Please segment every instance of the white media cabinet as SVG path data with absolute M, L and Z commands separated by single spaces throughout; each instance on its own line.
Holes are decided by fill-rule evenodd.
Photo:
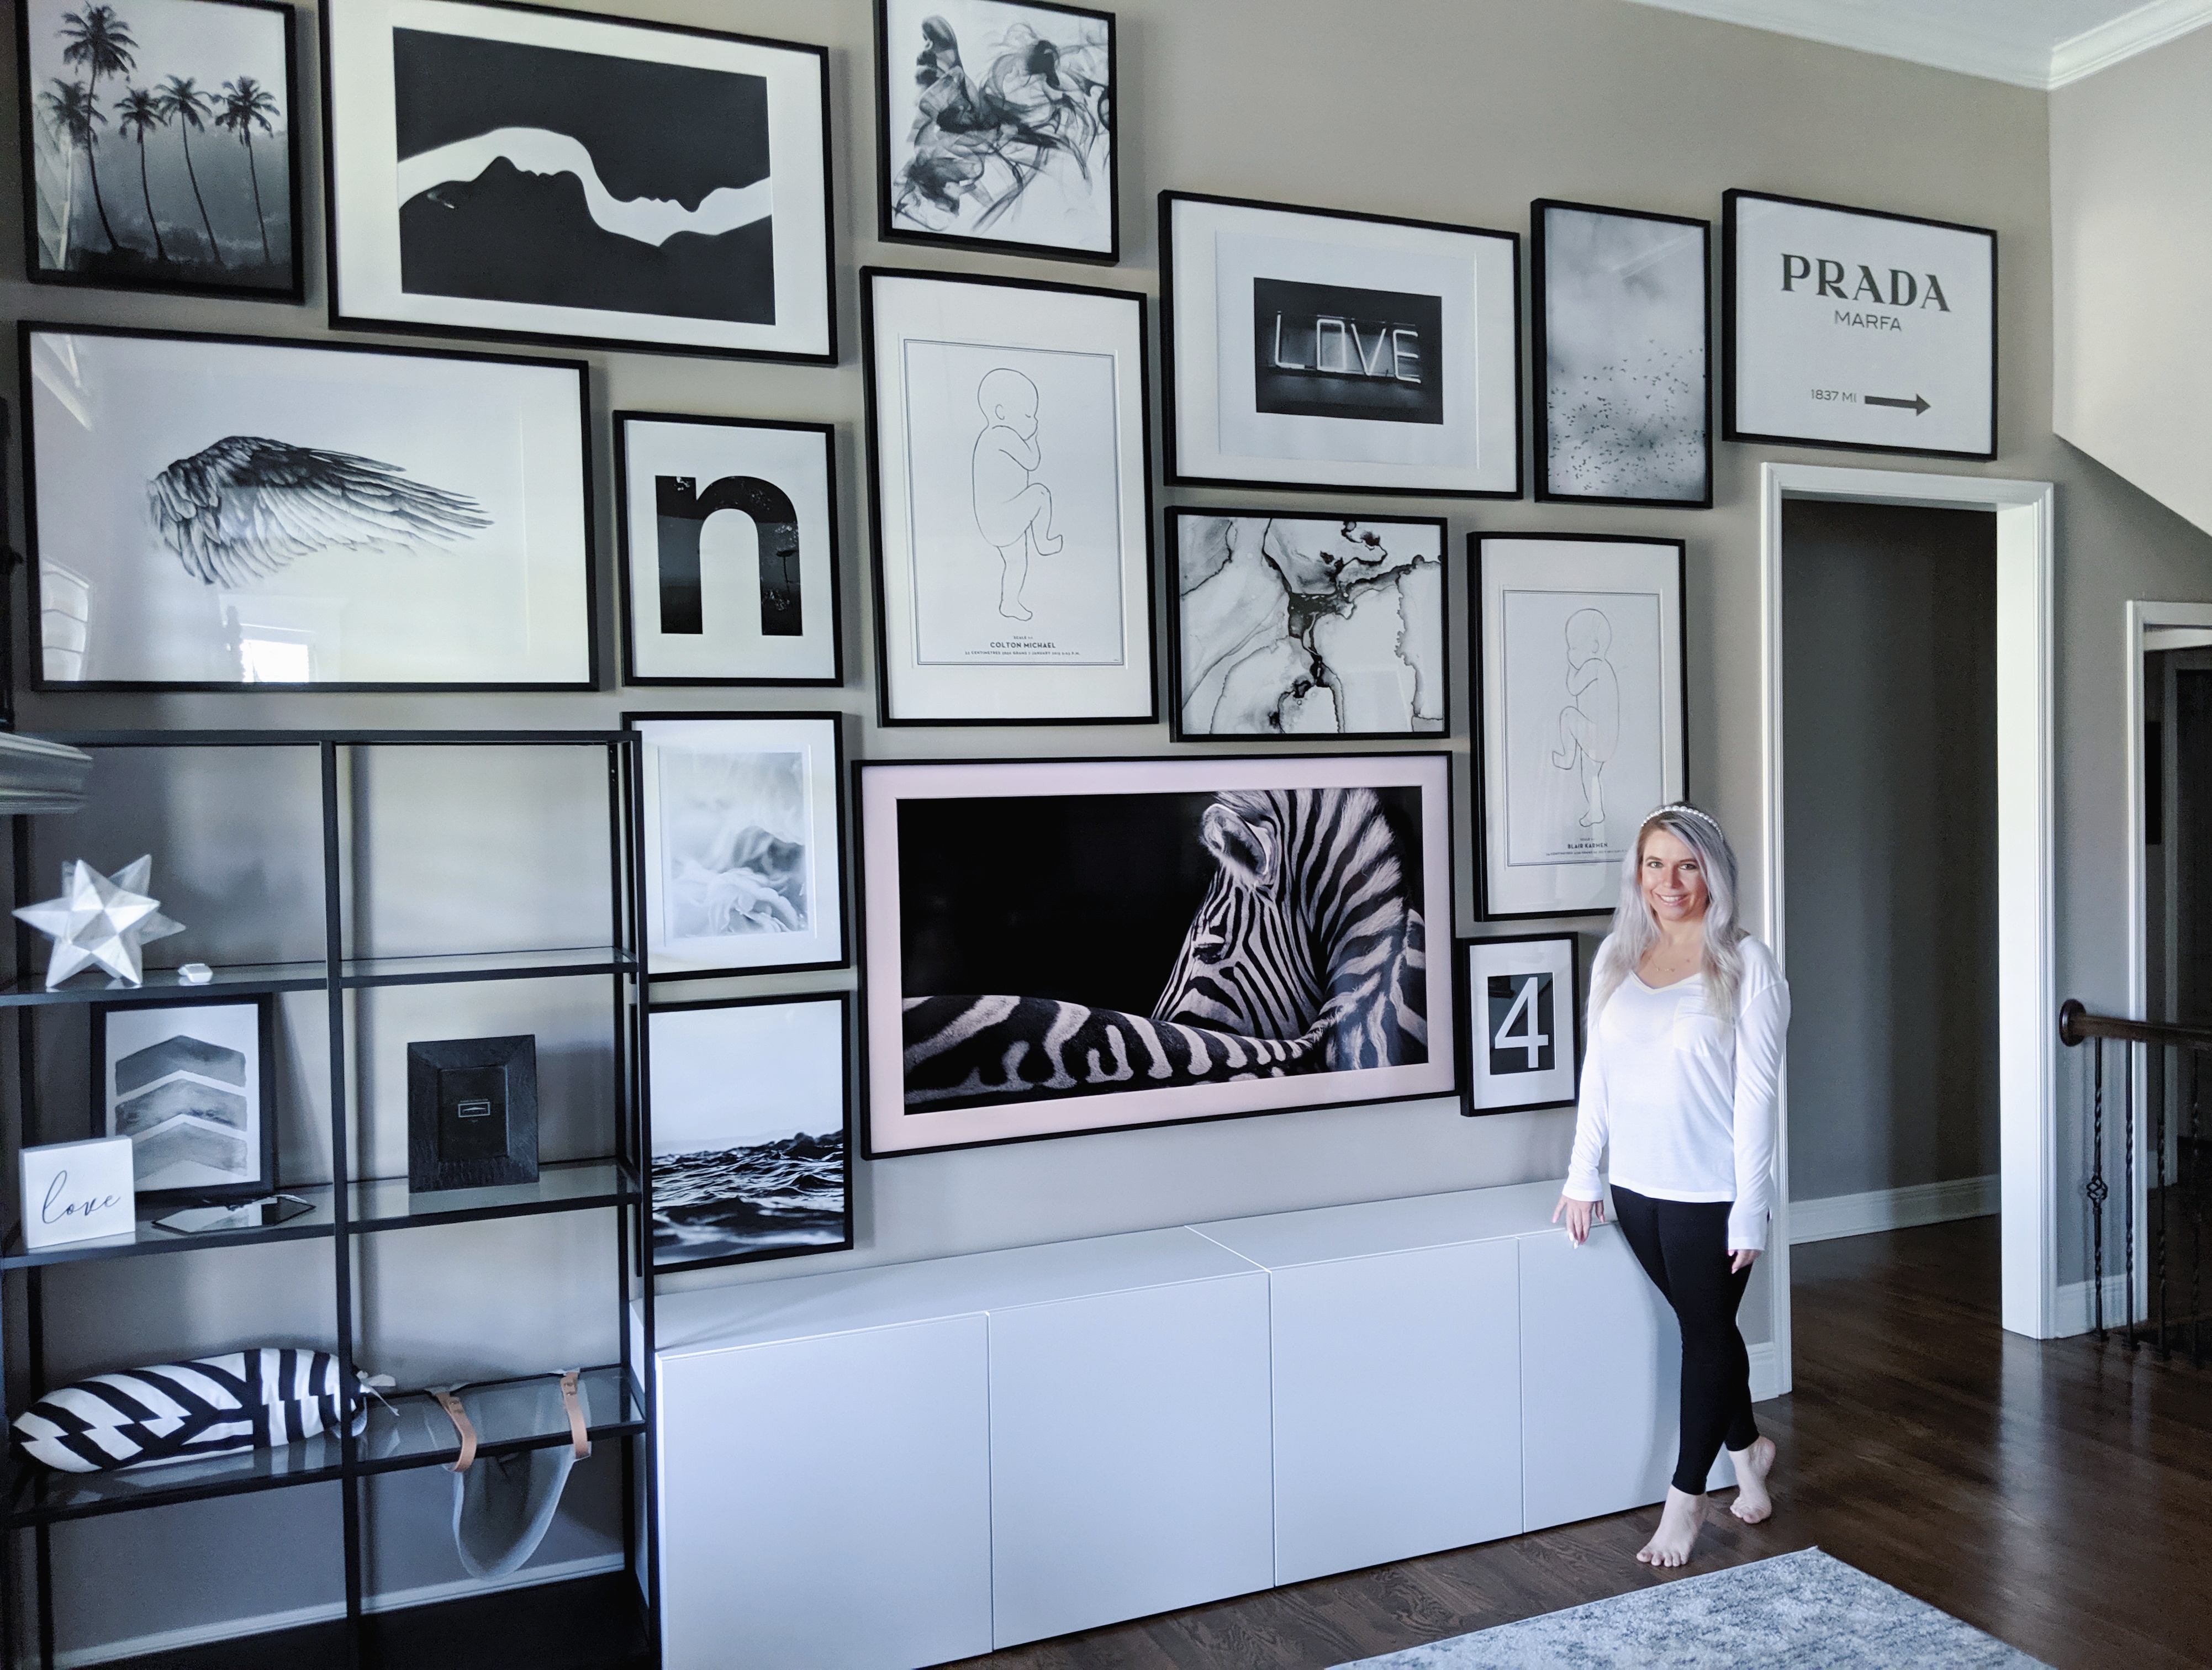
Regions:
M 1548 1221 L 1559 1187 L 1549 1182 L 1279 1214 L 670 1295 L 657 1306 L 659 1608 L 665 1670 L 915 1670 L 1032 1640 L 1654 1503 L 1663 1497 L 1675 1449 L 1677 1335 L 1673 1320 L 1610 1224 L 1579 1248 Z

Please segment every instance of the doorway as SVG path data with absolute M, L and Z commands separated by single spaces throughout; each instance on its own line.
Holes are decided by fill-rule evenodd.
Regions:
M 1784 504 L 1802 500 L 1971 509 L 1995 513 L 1997 1023 L 2002 1323 L 2007 1330 L 2043 1339 L 2062 1333 L 2057 1271 L 2053 647 L 2053 488 L 2046 483 L 1769 462 L 1760 467 L 1761 829 L 1754 870 L 1760 882 L 1753 926 L 1789 972 L 1791 963 L 1786 906 L 1787 843 L 1783 544 Z M 1792 1388 L 1788 1120 L 1786 1088 L 1778 1149 L 1777 1201 L 1762 1297 L 1771 1327 L 1771 1369 L 1762 1383 L 1754 1354 L 1754 1396 L 1780 1394 Z
M 1783 508 L 1784 750 L 1789 764 L 1783 810 L 1790 863 L 1784 900 L 1795 944 L 1788 1102 L 1791 1242 L 1795 1245 L 1995 1216 L 1999 1207 L 1996 878 L 1996 518 L 1988 510 L 1799 499 Z M 1988 1309 L 1997 1298 L 1992 1259 Z

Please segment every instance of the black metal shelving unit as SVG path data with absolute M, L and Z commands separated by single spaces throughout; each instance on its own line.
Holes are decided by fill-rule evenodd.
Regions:
M 645 1203 L 649 1150 L 641 1091 L 644 987 L 635 810 L 638 785 L 636 735 L 623 731 L 98 731 L 57 737 L 85 750 L 295 747 L 317 750 L 320 777 L 323 960 L 216 967 L 211 982 L 187 987 L 173 972 L 149 970 L 138 988 L 86 977 L 52 993 L 30 971 L 31 931 L 16 929 L 16 979 L 0 988 L 0 1009 L 16 1009 L 18 1085 L 25 1144 L 86 1135 L 86 1114 L 48 1119 L 36 1066 L 39 1017 L 59 1005 L 161 1002 L 182 993 L 326 993 L 331 1178 L 321 1185 L 280 1185 L 313 1209 L 276 1226 L 179 1237 L 150 1224 L 171 1207 L 143 1207 L 133 1233 L 30 1251 L 15 1224 L 0 1246 L 0 1344 L 20 1303 L 28 1360 L 0 1376 L 0 1431 L 6 1430 L 9 1378 L 45 1390 L 46 1271 L 84 1260 L 184 1255 L 267 1242 L 332 1242 L 334 1349 L 343 1383 L 353 1384 L 356 1335 L 352 1251 L 361 1237 L 415 1229 L 613 1208 L 618 1355 L 580 1376 L 590 1437 L 619 1443 L 626 1570 L 531 1588 L 500 1589 L 399 1612 L 364 1609 L 363 1486 L 375 1476 L 451 1463 L 459 1452 L 452 1424 L 425 1392 L 371 1403 L 364 1430 L 327 1433 L 301 1444 L 135 1472 L 76 1475 L 52 1472 L 8 1447 L 0 1466 L 0 1602 L 13 1610 L 24 1593 L 19 1542 L 31 1539 L 31 1618 L 9 1617 L 0 1634 L 7 1660 L 53 1670 L 56 1646 L 50 1527 L 63 1521 L 314 1485 L 337 1484 L 343 1507 L 344 1618 L 122 1662 L 148 1670 L 283 1664 L 416 1670 L 506 1661 L 526 1647 L 537 1670 L 623 1670 L 657 1663 L 650 1545 L 640 1521 L 651 1510 L 652 1303 Z M 342 765 L 351 750 L 422 748 L 587 748 L 605 750 L 609 862 L 606 944 L 398 958 L 349 957 Z M 597 976 L 610 981 L 611 1054 L 605 1154 L 544 1164 L 535 1183 L 410 1194 L 404 1178 L 350 1175 L 356 1128 L 348 1074 L 349 994 L 380 987 Z M 568 1427 L 543 1428 L 538 1375 L 473 1388 L 480 1454 L 500 1454 L 570 1442 Z M 29 819 L 13 818 L 15 902 L 33 901 Z M 228 1339 L 198 1348 L 213 1355 L 260 1342 Z

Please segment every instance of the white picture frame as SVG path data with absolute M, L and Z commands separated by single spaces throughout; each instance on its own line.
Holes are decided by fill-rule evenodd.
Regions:
M 654 981 L 841 968 L 851 960 L 843 881 L 843 714 L 834 713 L 625 713 L 623 726 L 640 733 L 638 817 L 647 973 Z
M 1519 234 L 1166 191 L 1160 195 L 1169 482 L 1254 488 L 1339 488 L 1428 496 L 1518 498 L 1522 494 Z
M 22 1247 L 30 1251 L 83 1241 L 130 1234 L 136 1230 L 133 1146 L 127 1136 L 28 1146 L 19 1153 Z
M 1685 794 L 1684 542 L 1624 536 L 1531 533 L 1469 537 L 1474 606 L 1480 920 L 1494 920 L 1610 914 L 1618 902 L 1621 859 L 1648 812 Z
M 825 47 L 493 0 L 321 0 L 331 324 L 675 353 L 835 364 L 827 53 Z M 540 239 L 515 229 L 545 226 Z
M 1723 334 L 1729 345 L 1723 386 L 1725 440 L 1987 460 L 1996 457 L 1997 234 L 1991 229 L 1735 189 L 1723 194 Z
M 865 1071 L 864 1151 L 868 1158 L 1243 1115 L 1452 1095 L 1455 1057 L 1447 1036 L 1455 965 L 1431 926 L 1452 920 L 1451 755 L 1431 752 L 864 763 L 858 769 Z M 1221 953 L 1230 934 L 1279 945 L 1256 920 L 1293 912 L 1284 935 L 1300 935 L 1328 999 L 1281 996 L 1298 985 L 1257 968 L 1247 978 Z M 1243 1017 L 1220 1006 L 1234 993 L 1253 1010 Z M 1356 892 L 1358 911 L 1335 908 Z
M 1047 282 L 863 269 L 881 720 L 885 726 L 1156 722 L 1149 452 L 1143 297 L 1134 293 Z
M 1462 938 L 1455 943 L 1458 962 L 1456 1028 L 1463 1114 L 1473 1116 L 1575 1105 L 1578 1095 L 1582 1011 L 1577 935 L 1566 933 Z
M 25 385 L 27 494 L 39 689 L 578 689 L 597 685 L 586 367 L 581 362 L 457 352 L 26 324 L 19 331 Z
M 624 683 L 634 685 L 840 686 L 843 681 L 833 425 L 625 411 L 613 414 L 624 610 Z

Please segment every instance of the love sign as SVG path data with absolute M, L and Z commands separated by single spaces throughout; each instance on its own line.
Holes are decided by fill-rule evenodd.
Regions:
M 131 1232 L 136 1222 L 132 1145 L 129 1137 L 31 1146 L 21 1152 L 23 1241 L 27 1250 Z

